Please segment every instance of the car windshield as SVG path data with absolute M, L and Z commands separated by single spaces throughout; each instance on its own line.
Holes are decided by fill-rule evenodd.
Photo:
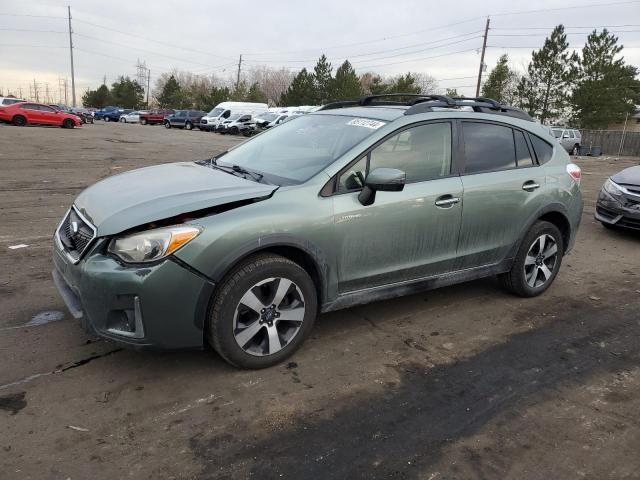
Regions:
M 243 168 L 263 175 L 266 181 L 279 185 L 287 185 L 303 183 L 325 168 L 346 152 L 386 123 L 382 121 L 356 118 L 345 116 L 322 114 L 324 115 L 305 115 L 296 120 L 267 131 L 225 153 L 217 162 L 221 165 L 237 165 Z
M 264 114 L 257 118 L 255 119 L 264 121 L 271 122 L 277 119 L 278 117 L 278 115 L 277 114 L 269 113 L 268 114 Z
M 207 115 L 207 116 L 212 117 L 217 117 L 224 112 L 224 109 L 222 108 L 214 108 L 214 109 L 210 111 Z
M 562 135 L 562 130 L 555 129 L 554 128 L 553 133 L 555 137 L 556 138 L 560 138 Z

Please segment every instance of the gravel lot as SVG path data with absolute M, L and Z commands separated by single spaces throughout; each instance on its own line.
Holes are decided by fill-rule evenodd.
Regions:
M 51 282 L 51 234 L 79 190 L 108 175 L 155 163 L 206 158 L 239 140 L 210 133 L 98 122 L 76 130 L 0 126 L 0 475 L 3 479 L 226 478 L 344 478 L 461 479 L 640 478 L 640 235 L 607 231 L 592 219 L 597 192 L 606 177 L 639 159 L 587 158 L 577 160 L 583 168 L 584 217 L 576 246 L 551 289 L 539 298 L 523 300 L 501 292 L 493 278 L 323 315 L 310 339 L 289 363 L 260 371 L 237 371 L 209 351 L 162 353 L 128 351 L 86 335 L 65 309 Z

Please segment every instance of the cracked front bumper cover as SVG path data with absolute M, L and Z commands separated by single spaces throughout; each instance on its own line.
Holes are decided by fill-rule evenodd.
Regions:
M 58 248 L 54 247 L 53 257 L 55 268 L 52 273 L 55 285 L 72 315 L 79 320 L 86 331 L 131 347 L 149 347 L 164 349 L 201 348 L 204 342 L 203 330 L 208 303 L 214 285 L 202 277 L 169 259 L 153 265 L 132 267 L 124 266 L 112 257 L 96 253 L 91 254 L 74 266 Z

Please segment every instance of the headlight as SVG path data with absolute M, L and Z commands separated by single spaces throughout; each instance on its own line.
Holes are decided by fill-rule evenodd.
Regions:
M 113 239 L 110 244 L 108 250 L 125 262 L 134 263 L 149 262 L 161 259 L 171 254 L 190 241 L 200 233 L 200 229 L 190 226 L 174 226 L 170 227 L 160 228 Z
M 624 194 L 623 193 L 619 186 L 610 179 L 607 179 L 603 186 L 603 188 L 606 192 L 615 197 L 620 197 Z

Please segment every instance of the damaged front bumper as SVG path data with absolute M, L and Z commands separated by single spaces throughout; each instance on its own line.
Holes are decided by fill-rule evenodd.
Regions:
M 204 343 L 203 331 L 208 303 L 214 287 L 213 283 L 170 258 L 152 265 L 138 266 L 126 266 L 110 256 L 101 253 L 99 244 L 77 264 L 73 264 L 56 243 L 53 255 L 54 266 L 53 277 L 54 283 L 72 315 L 80 321 L 85 330 L 120 343 L 134 347 L 150 347 L 164 349 L 201 348 Z
M 606 224 L 624 228 L 640 230 L 640 198 L 636 201 L 625 196 L 621 196 L 620 201 L 605 191 L 601 190 L 598 196 L 596 207 L 595 218 L 599 221 Z

